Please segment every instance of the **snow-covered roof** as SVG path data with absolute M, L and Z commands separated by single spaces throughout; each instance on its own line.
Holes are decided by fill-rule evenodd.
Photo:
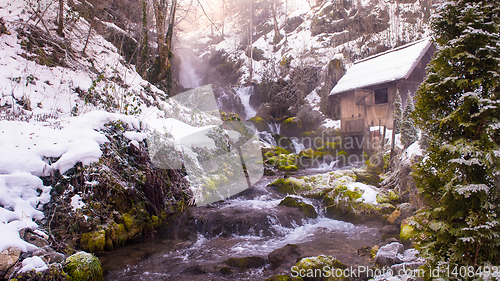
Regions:
M 348 69 L 346 73 L 339 81 L 329 94 L 332 95 L 356 89 L 398 80 L 404 78 L 408 78 L 418 63 L 428 50 L 432 43 L 429 37 L 379 54 L 378 54 L 356 62 L 352 67 Z

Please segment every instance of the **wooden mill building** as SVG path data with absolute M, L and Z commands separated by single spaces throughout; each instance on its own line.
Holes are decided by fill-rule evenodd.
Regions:
M 378 126 L 385 126 L 390 130 L 393 126 L 394 101 L 398 90 L 405 106 L 408 92 L 413 95 L 425 78 L 425 69 L 435 51 L 435 47 L 430 39 L 426 38 L 367 58 L 354 63 L 331 91 L 329 96 L 339 95 L 341 116 L 341 133 L 345 136 L 368 136 L 371 127 Z

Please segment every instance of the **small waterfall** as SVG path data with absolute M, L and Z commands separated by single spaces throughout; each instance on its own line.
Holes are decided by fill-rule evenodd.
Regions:
M 338 165 L 338 160 L 334 161 L 331 161 L 333 162 L 327 163 L 325 162 L 320 164 L 319 167 L 310 169 L 313 171 L 320 172 L 325 172 L 334 170 Z
M 304 145 L 304 144 L 301 143 L 298 138 L 291 138 L 291 140 L 293 144 L 295 149 L 295 153 L 298 154 L 303 150 L 306 149 Z
M 184 49 L 180 49 L 178 53 L 181 59 L 181 63 L 179 77 L 180 83 L 183 87 L 188 88 L 197 88 L 201 86 L 201 81 L 202 77 L 196 73 L 199 69 L 200 65 L 199 59 L 194 55 L 196 54 Z
M 279 123 L 269 123 L 268 126 L 271 132 L 276 134 L 280 134 L 280 130 L 281 124 Z
M 263 132 L 258 132 L 258 135 L 261 140 L 266 143 L 272 146 L 277 146 L 277 145 L 276 141 L 271 133 L 265 131 Z
M 250 98 L 253 93 L 253 86 L 248 86 L 250 87 L 240 87 L 234 88 L 237 94 L 240 98 L 244 107 L 247 118 L 248 119 L 249 119 L 255 116 L 257 112 L 252 107 L 250 104 Z

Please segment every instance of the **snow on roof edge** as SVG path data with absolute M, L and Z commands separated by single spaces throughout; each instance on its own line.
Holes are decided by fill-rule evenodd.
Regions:
M 354 85 L 349 87 L 345 89 L 337 90 L 335 89 L 339 83 L 331 90 L 329 96 L 335 95 L 351 91 L 357 89 L 386 83 L 391 82 L 405 78 L 406 79 L 410 76 L 413 71 L 425 54 L 429 49 L 432 44 L 432 37 L 427 37 L 404 45 L 378 54 L 373 55 L 369 57 L 355 62 L 353 65 L 356 65 L 361 63 L 366 62 L 379 57 L 402 50 L 420 43 L 427 41 L 427 44 L 422 49 L 419 54 L 416 60 L 414 60 L 412 64 L 406 73 L 400 77 L 394 77 L 390 79 L 386 79 L 367 83 L 366 84 Z M 346 73 L 344 76 L 346 76 L 347 72 Z

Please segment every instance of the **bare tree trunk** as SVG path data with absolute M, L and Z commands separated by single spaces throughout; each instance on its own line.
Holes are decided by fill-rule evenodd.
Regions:
M 177 6 L 177 0 L 172 0 L 172 5 L 171 7 L 169 19 L 167 33 L 166 37 L 166 41 L 165 43 L 167 47 L 169 54 L 172 46 L 172 40 L 174 31 L 175 19 L 176 12 Z
M 89 31 L 87 35 L 87 36 L 83 50 L 82 49 L 82 54 L 86 55 L 85 54 L 85 52 L 88 45 L 89 39 L 92 31 L 92 27 L 93 28 L 91 24 L 90 23 Z
M 285 0 L 285 14 L 284 12 L 285 18 L 285 27 L 284 32 L 285 42 L 287 42 L 287 34 L 286 29 L 288 17 L 288 10 L 287 12 L 288 6 L 288 0 Z
M 138 54 L 138 64 L 137 62 L 139 72 L 140 72 L 143 77 L 146 77 L 146 71 L 147 67 L 146 67 L 149 55 L 149 37 L 148 33 L 147 12 L 147 2 L 144 0 L 142 0 L 142 11 L 143 9 L 142 18 L 142 44 L 138 47 L 140 48 L 140 52 Z
M 221 37 L 222 41 L 224 39 L 224 35 L 225 21 L 225 7 L 226 5 L 225 0 L 223 0 L 222 13 L 222 32 Z
M 274 25 L 274 31 L 275 35 L 274 42 L 278 44 L 281 36 L 279 32 L 278 24 L 277 19 L 277 0 L 273 0 L 273 10 L 272 10 Z
M 166 43 L 166 14 L 168 6 L 167 0 L 153 0 L 153 4 L 155 16 L 156 24 L 157 35 L 157 39 L 159 58 L 159 74 L 156 80 L 159 81 L 164 79 L 167 75 L 167 70 L 170 66 L 169 55 L 169 49 Z
M 250 57 L 249 78 L 250 82 L 251 82 L 253 74 L 253 2 L 254 1 L 250 0 L 250 28 L 249 32 L 250 44 Z
M 59 0 L 59 8 L 58 23 L 57 34 L 60 36 L 64 36 L 63 32 L 64 18 L 64 0 Z

